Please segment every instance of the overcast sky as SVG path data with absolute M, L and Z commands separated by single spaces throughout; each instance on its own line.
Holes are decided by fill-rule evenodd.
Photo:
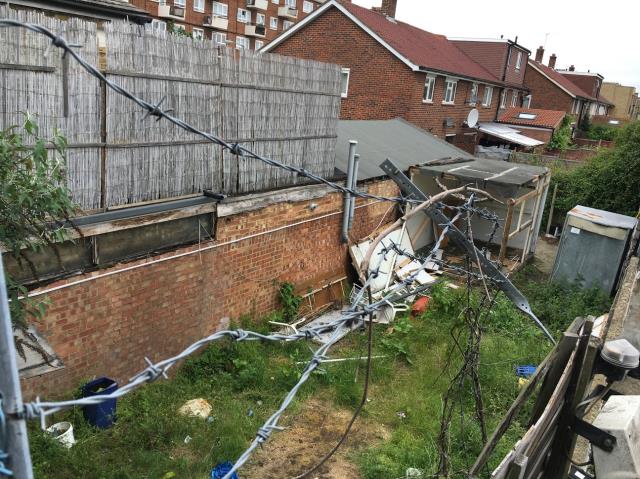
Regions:
M 538 0 L 534 2 L 509 2 L 502 0 L 469 1 L 455 2 L 451 0 L 398 0 L 397 19 L 414 25 L 426 30 L 452 37 L 498 38 L 502 35 L 513 40 L 518 35 L 518 42 L 532 51 L 533 57 L 538 46 L 545 45 L 545 65 L 551 52 L 558 56 L 557 68 L 566 68 L 573 64 L 577 71 L 592 71 L 603 75 L 606 80 L 634 86 L 640 91 L 640 0 Z M 380 5 L 380 0 L 353 0 L 356 4 L 368 7 Z

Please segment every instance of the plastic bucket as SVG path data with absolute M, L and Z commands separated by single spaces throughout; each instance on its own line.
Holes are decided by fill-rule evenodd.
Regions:
M 67 421 L 62 422 L 56 423 L 49 427 L 46 431 L 52 435 L 53 435 L 55 440 L 59 441 L 65 448 L 70 448 L 76 443 L 73 432 L 73 427 L 71 423 Z
M 211 472 L 211 479 L 221 479 L 233 468 L 233 464 L 230 462 L 226 462 L 217 465 Z M 234 473 L 231 477 L 231 479 L 238 479 L 237 475 L 234 471 Z
M 117 400 L 113 398 L 98 404 L 83 406 L 83 413 L 86 420 L 95 427 L 105 429 L 111 427 L 116 418 L 116 406 Z M 102 377 L 85 384 L 82 388 L 82 397 L 90 397 L 100 395 L 107 395 L 112 393 L 118 389 L 118 384 L 110 378 Z

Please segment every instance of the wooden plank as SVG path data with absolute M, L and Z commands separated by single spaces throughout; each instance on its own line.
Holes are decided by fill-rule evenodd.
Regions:
M 41 66 L 34 65 L 14 64 L 0 63 L 0 69 L 15 70 L 43 73 L 53 73 L 56 71 L 55 67 Z
M 509 466 L 506 476 L 507 479 L 523 479 L 526 469 L 528 462 L 528 458 L 521 454 L 517 454 Z

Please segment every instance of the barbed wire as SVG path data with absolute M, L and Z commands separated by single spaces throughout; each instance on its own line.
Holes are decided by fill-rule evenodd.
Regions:
M 260 161 L 268 165 L 288 171 L 325 185 L 334 190 L 360 198 L 399 203 L 403 204 L 412 203 L 421 203 L 421 201 L 400 197 L 390 197 L 359 191 L 329 180 L 303 168 L 287 164 L 258 154 L 236 142 L 230 143 L 211 133 L 204 131 L 169 113 L 172 109 L 161 109 L 166 97 L 161 98 L 157 103 L 151 103 L 141 98 L 117 83 L 110 80 L 97 68 L 89 63 L 73 49 L 82 47 L 82 45 L 69 43 L 63 36 L 52 31 L 43 26 L 11 19 L 0 19 L 0 27 L 10 27 L 23 28 L 48 37 L 51 41 L 51 45 L 64 51 L 63 56 L 70 55 L 80 66 L 115 92 L 129 99 L 146 111 L 142 121 L 152 116 L 158 121 L 164 119 L 186 131 L 192 133 L 218 145 L 241 158 L 247 158 Z

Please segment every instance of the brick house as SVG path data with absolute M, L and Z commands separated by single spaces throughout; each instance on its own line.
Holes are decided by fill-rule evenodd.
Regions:
M 586 93 L 590 94 L 594 101 L 590 104 L 589 113 L 590 116 L 607 116 L 610 110 L 614 105 L 603 95 L 601 91 L 604 78 L 601 74 L 590 72 L 576 72 L 573 65 L 566 70 L 556 70 Z
M 241 49 L 260 49 L 270 41 L 318 8 L 325 0 L 222 0 L 218 1 L 204 0 L 129 0 L 132 4 L 146 11 L 154 18 L 153 28 L 163 31 L 172 25 L 194 35 L 195 38 L 207 38 L 223 44 Z
M 505 84 L 495 73 L 473 59 L 453 42 L 444 36 L 431 33 L 395 19 L 396 0 L 384 0 L 380 9 L 371 10 L 346 2 L 330 1 L 267 45 L 262 51 L 339 64 L 343 69 L 343 78 L 341 118 L 355 120 L 371 119 L 384 120 L 400 117 L 472 153 L 477 140 L 477 130 L 468 128 L 465 123 L 470 110 L 478 109 L 480 121 L 492 121 L 496 118 Z M 516 102 L 521 101 L 519 93 Z
M 575 117 L 577 123 L 585 116 L 590 114 L 591 104 L 599 101 L 590 93 L 585 91 L 577 84 L 555 69 L 557 57 L 554 53 L 549 57 L 548 65 L 543 65 L 544 47 L 538 47 L 535 59 L 530 59 L 525 74 L 525 85 L 529 89 L 531 97 L 530 106 L 532 108 L 562 111 Z
M 497 122 L 512 127 L 516 129 L 528 137 L 536 139 L 547 144 L 551 139 L 556 129 L 561 125 L 566 113 L 562 111 L 545 110 L 528 108 L 519 108 L 515 107 L 504 110 L 501 114 Z

